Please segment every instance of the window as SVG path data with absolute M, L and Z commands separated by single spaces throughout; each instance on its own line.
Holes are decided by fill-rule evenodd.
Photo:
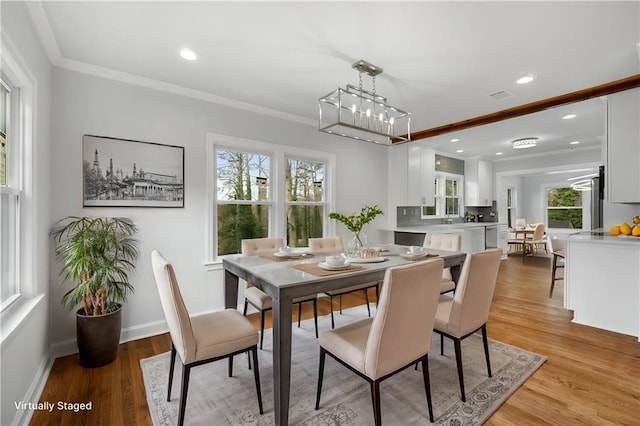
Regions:
M 19 252 L 20 206 L 21 192 L 19 176 L 20 171 L 19 160 L 20 133 L 18 124 L 20 115 L 19 89 L 11 85 L 5 76 L 0 76 L 0 309 L 3 309 L 19 296 L 19 269 L 18 265 Z
M 514 217 L 515 211 L 515 188 L 507 188 L 507 223 L 509 228 L 515 228 L 515 221 Z
M 219 256 L 241 252 L 241 239 L 284 235 L 289 246 L 308 246 L 308 239 L 331 234 L 333 226 L 326 217 L 331 203 L 330 176 L 333 169 L 334 155 L 303 149 L 234 138 L 220 135 L 208 135 L 209 157 L 213 159 L 209 164 L 210 181 L 213 185 L 208 194 L 216 194 L 211 204 L 208 259 L 210 263 Z
M 582 228 L 582 218 L 583 214 L 582 207 L 582 192 L 569 187 L 560 187 L 556 188 L 547 188 L 547 222 L 549 228 Z
M 309 238 L 323 237 L 323 219 L 325 215 L 324 206 L 324 192 L 323 188 L 325 163 L 292 158 L 287 158 L 285 177 L 286 181 L 287 227 L 287 244 L 293 247 L 300 246 L 307 246 Z
M 268 236 L 271 201 L 271 194 L 269 189 L 271 157 L 262 154 L 237 151 L 220 147 L 216 150 L 217 192 L 217 255 L 240 253 L 241 240 L 247 238 L 259 238 Z
M 460 190 L 463 176 L 446 173 L 436 174 L 434 193 L 434 206 L 423 206 L 422 211 L 422 218 L 436 218 L 460 216 L 462 205 L 462 194 Z

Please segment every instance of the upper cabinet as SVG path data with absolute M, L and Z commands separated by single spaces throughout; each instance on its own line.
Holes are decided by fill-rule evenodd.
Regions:
M 389 162 L 389 201 L 391 206 L 420 206 L 425 205 L 434 206 L 435 157 L 435 151 L 431 148 L 416 142 L 412 142 L 390 147 Z
M 427 206 L 434 206 L 435 156 L 435 150 L 418 144 L 414 142 L 409 145 L 408 150 L 408 178 L 407 187 L 408 205 Z
M 478 159 L 472 160 L 465 160 L 465 169 L 464 173 L 465 183 L 465 192 L 464 194 L 465 206 L 491 206 L 493 199 L 493 167 L 490 161 Z
M 640 203 L 640 89 L 633 89 L 608 96 L 607 109 L 607 132 L 605 170 L 606 175 L 605 180 L 608 201 L 612 203 Z

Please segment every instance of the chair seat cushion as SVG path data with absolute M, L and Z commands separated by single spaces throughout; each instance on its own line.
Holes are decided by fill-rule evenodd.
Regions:
M 370 283 L 365 283 L 352 286 L 341 289 L 326 292 L 325 294 L 332 296 L 335 296 L 348 293 L 373 287 L 374 287 L 378 284 L 375 282 L 368 282 Z
M 368 318 L 336 329 L 322 332 L 319 336 L 319 342 L 320 346 L 360 372 L 364 372 L 364 354 L 373 318 Z
M 245 297 L 251 305 L 260 310 L 264 310 L 272 308 L 272 298 L 267 294 L 258 288 L 252 286 L 246 288 L 245 293 Z
M 226 310 L 195 316 L 191 318 L 191 323 L 196 346 L 195 359 L 190 361 L 184 361 L 187 363 L 222 356 L 237 351 L 248 348 L 258 343 L 258 332 L 250 322 L 241 313 L 234 309 L 226 309 Z
M 443 278 L 441 282 L 440 294 L 441 293 L 449 292 L 455 290 L 456 286 L 454 281 Z

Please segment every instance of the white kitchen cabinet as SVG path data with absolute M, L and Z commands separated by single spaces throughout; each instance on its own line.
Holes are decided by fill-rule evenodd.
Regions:
M 431 148 L 424 146 L 417 142 L 413 142 L 404 145 L 409 145 L 407 155 L 407 199 L 408 205 L 415 206 L 433 206 L 435 202 L 434 197 L 435 163 L 435 151 Z
M 462 233 L 461 246 L 461 251 L 468 253 L 475 253 L 480 252 L 485 250 L 485 228 L 480 226 L 481 227 L 473 227 L 465 228 Z
M 465 206 L 491 206 L 493 199 L 493 169 L 491 161 L 477 159 L 465 160 L 465 170 L 464 174 L 465 184 L 465 192 L 464 196 L 465 202 Z
M 607 101 L 607 131 L 605 171 L 606 175 L 605 181 L 607 200 L 612 203 L 636 203 L 640 202 L 640 158 L 640 88 L 609 95 Z

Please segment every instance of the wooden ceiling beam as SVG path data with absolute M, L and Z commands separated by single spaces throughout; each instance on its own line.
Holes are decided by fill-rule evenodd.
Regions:
M 635 88 L 640 87 L 640 73 L 629 77 L 592 87 L 526 104 L 484 115 L 416 132 L 412 132 L 411 137 L 411 141 L 424 139 L 470 128 L 493 123 L 542 111 L 551 108 L 563 105 L 582 101 L 623 91 Z M 403 143 L 397 140 L 392 143 Z

